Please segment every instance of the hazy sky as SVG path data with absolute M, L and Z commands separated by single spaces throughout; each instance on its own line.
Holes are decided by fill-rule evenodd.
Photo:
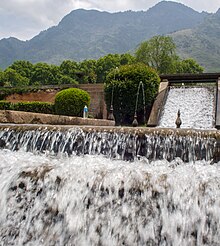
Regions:
M 129 10 L 146 10 L 161 1 L 155 0 L 0 0 L 0 39 L 10 37 L 16 37 L 23 40 L 26 40 L 31 38 L 47 28 L 58 24 L 61 19 L 72 10 L 80 8 L 91 9 L 96 9 L 111 12 L 115 12 Z M 220 6 L 220 0 L 177 0 L 174 2 L 180 2 L 198 11 L 216 12 Z

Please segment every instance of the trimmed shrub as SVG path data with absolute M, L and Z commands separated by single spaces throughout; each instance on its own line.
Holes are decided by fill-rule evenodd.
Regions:
M 0 110 L 13 110 L 13 104 L 11 102 L 5 101 L 0 101 Z
M 54 105 L 52 103 L 44 102 L 18 102 L 13 104 L 13 110 L 20 111 L 31 112 L 40 113 L 49 114 L 53 114 L 54 112 Z
M 85 105 L 89 106 L 90 104 L 90 98 L 89 94 L 85 91 L 80 89 L 74 88 L 70 88 L 61 91 L 56 94 L 54 108 L 55 106 L 55 113 L 60 115 L 75 116 L 82 117 L 83 113 L 83 110 Z
M 155 70 L 141 63 L 136 64 L 122 66 L 118 69 L 113 70 L 107 75 L 106 82 L 104 88 L 105 95 L 105 99 L 108 111 L 109 111 L 112 99 L 112 91 L 113 93 L 113 103 L 114 115 L 116 124 L 122 124 L 127 125 L 131 124 L 134 118 L 137 97 L 138 87 L 142 81 L 144 88 L 144 94 L 141 87 L 140 88 L 137 105 L 137 115 L 139 124 L 144 124 L 144 110 L 143 95 L 145 99 L 145 104 L 146 116 L 148 117 L 152 104 L 157 94 L 160 81 L 160 77 Z

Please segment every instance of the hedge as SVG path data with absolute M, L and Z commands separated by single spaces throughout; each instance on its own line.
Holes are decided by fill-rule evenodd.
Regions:
M 13 104 L 11 102 L 5 101 L 0 101 L 0 110 L 12 110 L 13 108 Z
M 49 114 L 53 114 L 54 112 L 54 106 L 52 103 L 42 102 L 23 102 L 13 103 L 5 101 L 0 101 L 0 110 L 9 110 L 22 111 L 40 113 Z

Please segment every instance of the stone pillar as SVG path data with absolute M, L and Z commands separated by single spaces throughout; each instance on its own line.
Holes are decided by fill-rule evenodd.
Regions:
M 164 80 L 160 82 L 159 88 L 159 92 L 158 93 L 162 92 L 162 91 L 167 89 L 169 83 L 167 79 L 164 79 Z
M 158 94 L 154 102 L 149 119 L 147 125 L 147 126 L 152 127 L 154 127 L 158 125 L 159 121 L 160 113 L 163 107 L 165 99 L 166 99 L 166 94 L 169 83 L 170 82 L 166 79 L 164 79 L 164 80 L 160 82 Z
M 220 78 L 218 78 L 217 85 L 217 91 L 216 106 L 216 122 L 215 124 L 216 128 L 220 130 Z

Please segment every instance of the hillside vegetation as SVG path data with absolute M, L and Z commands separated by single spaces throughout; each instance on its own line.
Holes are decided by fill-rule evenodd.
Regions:
M 188 7 L 182 4 L 167 1 L 163 1 L 146 11 L 130 11 L 114 13 L 102 12 L 95 10 L 85 10 L 81 9 L 73 11 L 64 17 L 57 26 L 52 27 L 47 30 L 43 31 L 38 35 L 28 41 L 21 41 L 15 38 L 4 39 L 0 40 L 0 68 L 6 68 L 16 60 L 27 60 L 33 63 L 42 62 L 53 64 L 59 64 L 64 60 L 70 60 L 81 61 L 85 59 L 97 59 L 109 53 L 114 54 L 116 53 L 121 54 L 126 52 L 135 50 L 140 43 L 156 35 L 164 35 L 185 29 L 196 27 L 204 21 L 208 15 L 207 13 L 199 13 Z M 179 38 L 177 42 L 181 42 Z
M 206 71 L 211 72 L 215 72 L 220 70 L 220 44 L 219 40 L 220 36 L 220 10 L 218 10 L 217 13 L 209 16 L 201 23 L 197 26 L 193 28 L 176 32 L 177 33 L 170 34 L 176 44 L 177 48 L 177 51 L 180 56 L 184 58 L 191 57 L 197 60 L 199 64 L 205 67 Z

